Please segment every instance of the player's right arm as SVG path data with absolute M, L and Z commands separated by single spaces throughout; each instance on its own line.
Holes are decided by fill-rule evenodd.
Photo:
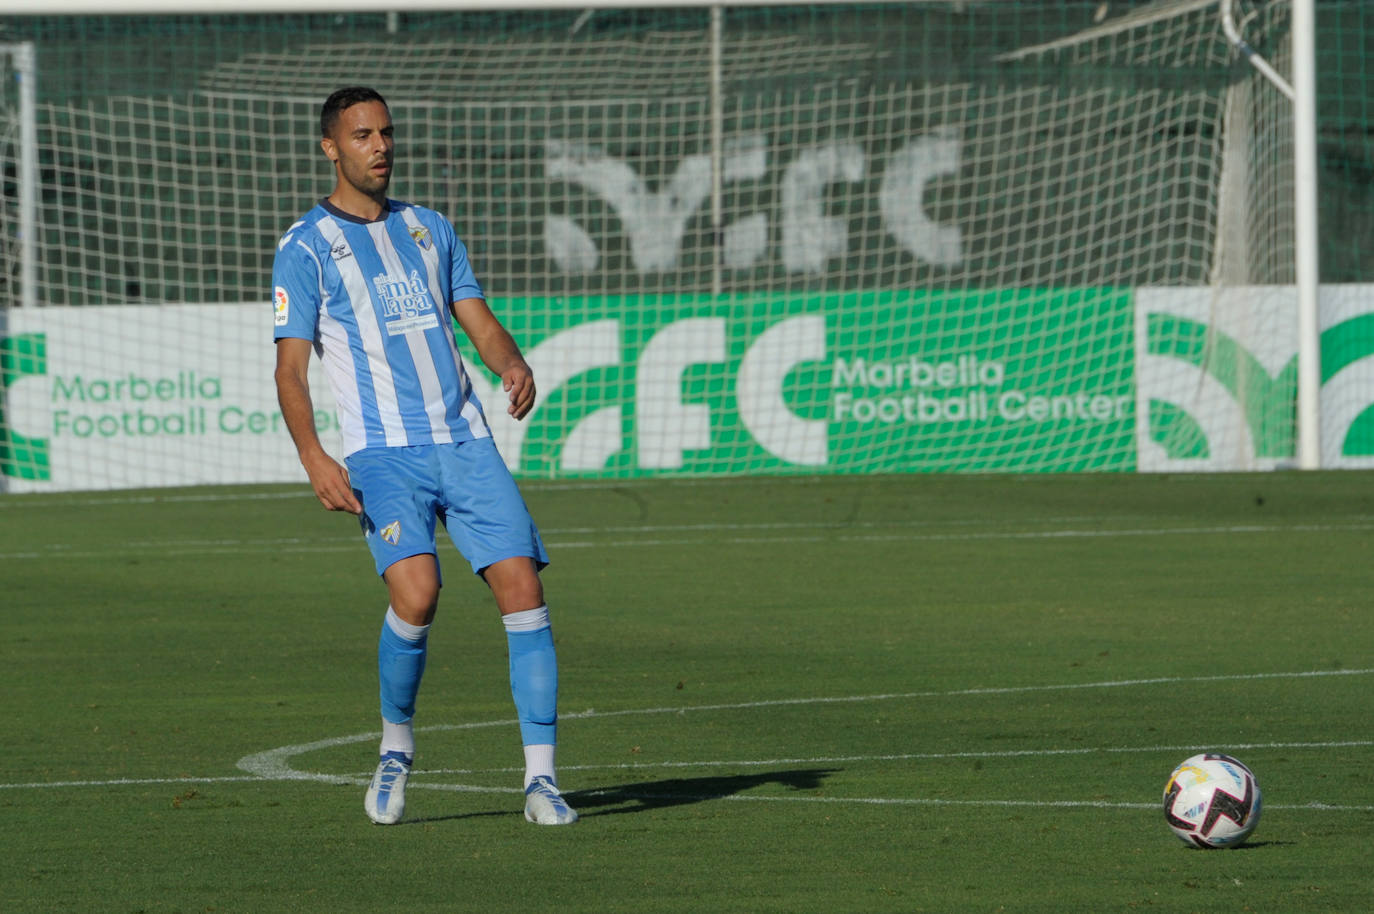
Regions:
M 275 380 L 282 415 L 317 498 L 326 509 L 360 514 L 363 508 L 353 493 L 347 470 L 327 453 L 320 442 L 315 424 L 313 405 L 309 390 L 308 367 L 313 346 L 309 340 L 284 337 L 277 340 Z
M 282 416 L 316 496 L 326 509 L 360 514 L 363 508 L 353 493 L 347 470 L 326 452 L 318 436 L 308 378 L 308 368 L 316 334 L 321 292 L 319 257 L 302 238 L 306 233 L 297 231 L 305 224 L 301 222 L 292 226 L 279 244 L 273 268 L 276 365 L 274 375 Z

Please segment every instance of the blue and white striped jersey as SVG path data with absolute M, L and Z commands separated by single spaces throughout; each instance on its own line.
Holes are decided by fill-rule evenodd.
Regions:
M 339 407 L 344 457 L 361 449 L 443 443 L 487 437 L 491 434 L 455 343 L 449 303 L 484 296 L 468 262 L 466 249 L 446 219 L 426 208 L 389 200 L 383 219 L 366 223 L 322 201 L 287 231 L 279 243 L 273 270 L 275 337 L 312 340 Z

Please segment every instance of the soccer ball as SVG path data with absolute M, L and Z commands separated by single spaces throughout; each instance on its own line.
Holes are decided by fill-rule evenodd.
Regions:
M 1169 827 L 1183 842 L 1202 848 L 1222 848 L 1238 846 L 1246 840 L 1258 824 L 1262 810 L 1261 792 L 1254 774 L 1235 758 L 1220 754 L 1205 753 L 1192 756 L 1176 766 L 1164 788 L 1164 811 Z

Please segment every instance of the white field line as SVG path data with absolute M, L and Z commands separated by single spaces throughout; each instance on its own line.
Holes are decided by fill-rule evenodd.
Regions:
M 20 494 L 10 498 L 0 496 L 0 510 L 11 509 L 29 510 L 38 507 L 70 507 L 75 508 L 163 503 L 205 503 L 262 500 L 315 500 L 315 494 L 307 487 L 265 492 L 221 492 L 139 493 L 115 494 L 105 491 L 83 495 L 76 493 L 60 496 L 36 494 Z M 695 488 L 709 486 L 755 485 L 759 477 L 741 476 L 737 477 L 693 477 L 678 479 L 625 480 L 566 480 L 557 482 L 528 479 L 521 479 L 521 487 L 528 486 L 532 492 L 555 491 L 582 491 L 603 490 L 611 493 L 643 487 Z M 794 477 L 770 477 L 769 485 L 817 485 L 830 477 L 798 476 Z M 1194 477 L 1199 481 L 1213 479 L 1208 473 Z M 1179 475 L 1175 481 L 1191 478 Z
M 867 702 L 904 699 L 947 698 L 1101 688 L 1117 688 L 1169 684 L 1317 678 L 1374 674 L 1374 669 L 1283 672 L 1194 677 L 1166 677 L 1095 682 L 894 693 L 857 696 L 819 697 L 706 705 L 603 711 L 589 710 L 561 715 L 564 720 L 760 709 L 785 705 L 808 705 Z M 923 753 L 899 755 L 830 757 L 736 761 L 668 762 L 656 768 L 773 767 L 783 765 L 966 759 L 1038 757 L 1108 753 L 1193 752 L 1205 747 L 1197 745 L 1163 745 L 1159 746 L 1021 750 L 998 752 Z M 379 738 L 374 732 L 281 747 L 245 757 L 238 762 L 238 768 L 268 780 L 300 780 L 361 785 L 369 781 L 366 773 L 347 775 L 300 771 L 290 765 L 295 756 Z M 1157 804 L 1031 801 L 999 801 L 881 798 L 796 797 L 786 799 L 881 804 L 938 805 L 1047 806 L 1078 805 L 1111 808 L 1152 807 Z M 1233 751 L 1264 748 L 1312 749 L 1323 748 L 1362 748 L 1374 745 L 1374 740 L 1318 743 L 1266 743 L 1227 745 Z M 426 783 L 422 775 L 411 783 L 417 788 L 469 792 L 510 793 L 519 789 L 448 783 Z M 422 727 L 420 732 L 439 732 L 516 725 L 510 719 Z M 1270 805 L 1276 808 L 1374 811 L 1374 806 L 1338 806 L 1310 804 L 1287 807 Z M 647 766 L 621 764 L 577 767 L 565 766 L 564 770 L 631 770 Z M 478 774 L 483 772 L 468 770 L 438 770 L 433 774 Z M 734 800 L 771 800 L 767 797 L 731 796 Z M 486 773 L 505 773 L 516 769 L 488 769 Z
M 1195 677 L 1166 677 L 1081 683 L 975 688 L 958 690 L 887 693 L 853 696 L 813 697 L 702 705 L 598 711 L 594 709 L 560 714 L 560 721 L 651 715 L 684 715 L 691 713 L 745 710 L 785 706 L 862 703 L 884 701 L 1030 693 L 1230 681 L 1317 678 L 1374 674 L 1372 669 L 1241 674 Z M 354 743 L 376 740 L 380 734 L 372 732 L 277 748 L 245 757 L 238 762 L 239 768 L 272 780 L 315 780 L 338 781 L 342 776 L 296 771 L 288 761 L 296 756 Z M 418 732 L 440 732 L 516 725 L 514 718 L 458 724 L 439 724 L 416 728 Z
M 838 756 L 757 760 L 731 760 L 560 766 L 561 772 L 582 771 L 635 772 L 668 769 L 748 768 L 752 767 L 773 768 L 782 766 L 980 759 L 1011 759 L 1082 755 L 1135 753 L 1139 754 L 1196 752 L 1197 744 L 1132 747 L 1108 747 L 1060 749 Z M 1074 801 L 923 798 L 868 798 L 831 796 L 703 795 L 646 791 L 638 795 L 620 788 L 602 789 L 569 790 L 571 796 L 612 795 L 650 800 L 677 799 L 782 802 L 849 803 L 880 805 L 961 806 L 1159 809 L 1159 802 Z M 1268 749 L 1304 749 L 1365 748 L 1374 746 L 1374 740 L 1304 742 L 1227 743 L 1228 752 Z M 409 785 L 415 788 L 476 790 L 469 785 L 426 784 L 423 779 L 428 776 L 514 774 L 524 770 L 517 767 L 477 769 L 421 769 Z M 1314 801 L 1306 804 L 1264 804 L 1270 810 L 1374 811 L 1374 805 L 1329 804 Z M 366 784 L 369 776 L 359 773 L 354 783 Z M 506 792 L 505 788 L 491 788 L 492 792 Z
M 0 498 L 0 510 L 9 509 L 29 510 L 41 507 L 58 507 L 81 508 L 109 506 L 155 504 L 205 503 L 266 500 L 315 500 L 315 494 L 308 488 L 263 492 L 200 492 L 149 494 L 106 494 L 64 497 L 19 495 L 12 498 Z M 538 491 L 579 490 L 597 488 L 597 482 L 590 481 L 538 484 Z M 615 487 L 602 485 L 609 489 Z
M 1146 685 L 1370 675 L 1374 669 L 1361 669 L 1187 677 L 1169 677 L 1080 683 L 828 697 L 610 711 L 591 710 L 563 715 L 565 720 L 752 709 L 783 705 L 846 703 L 918 698 L 946 698 L 1092 688 L 1116 688 Z M 289 761 L 297 756 L 354 743 L 375 741 L 379 734 L 371 732 L 281 747 L 245 757 L 237 763 L 248 775 L 212 777 L 132 778 L 0 784 L 0 789 L 39 789 L 198 784 L 293 780 L 358 786 L 368 783 L 368 773 L 338 774 L 294 770 Z M 603 765 L 563 766 L 565 771 L 634 771 L 638 770 L 764 767 L 906 761 L 939 761 L 988 758 L 1010 759 L 1098 754 L 1192 752 L 1205 747 L 1196 744 L 1112 747 L 780 758 L 763 760 L 706 760 L 694 762 L 630 763 Z M 756 802 L 801 802 L 881 805 L 1155 809 L 1159 804 L 1135 802 L 809 796 L 706 795 L 645 792 L 642 799 L 721 800 Z M 519 793 L 519 788 L 449 783 L 426 783 L 425 775 L 509 774 L 517 768 L 419 770 L 411 786 L 418 789 L 479 793 Z M 1319 742 L 1280 742 L 1227 744 L 1227 750 L 1364 748 L 1374 745 L 1372 740 Z M 1270 809 L 1372 812 L 1374 805 L 1312 803 L 1268 805 Z M 421 731 L 449 731 L 515 725 L 514 719 L 423 727 Z M 635 799 L 620 789 L 592 789 L 570 792 L 591 796 L 613 793 Z
M 995 750 L 934 753 L 914 753 L 783 758 L 759 760 L 739 760 L 630 762 L 588 765 L 560 765 L 559 771 L 606 771 L 629 772 L 663 769 L 684 769 L 774 767 L 793 765 L 982 759 L 1013 760 L 1017 759 L 1104 754 L 1129 754 L 1197 752 L 1198 744 L 1188 744 L 1129 747 L 1084 747 L 1069 749 Z M 1226 743 L 1226 750 L 1235 752 L 1264 749 L 1306 749 L 1365 748 L 1374 746 L 1374 740 L 1347 741 L 1236 743 Z M 417 769 L 417 775 L 504 775 L 524 771 L 521 766 L 464 769 L 460 768 Z M 360 773 L 356 776 L 363 779 L 371 773 Z
M 544 537 L 630 534 L 638 538 L 645 533 L 703 533 L 802 530 L 898 529 L 971 526 L 988 522 L 980 520 L 949 521 L 823 522 L 716 523 L 665 525 L 618 525 L 599 527 L 586 526 L 562 528 L 543 528 Z M 259 548 L 280 551 L 284 547 L 299 547 L 303 550 L 361 544 L 363 539 L 357 534 L 322 537 L 263 537 L 122 541 L 111 545 L 110 552 L 162 550 L 175 546 L 191 549 L 234 550 Z M 71 544 L 53 543 L 21 553 L 0 553 L 0 558 L 37 556 L 44 552 L 65 557 L 73 554 Z M 1042 518 L 1036 522 L 1043 525 L 1084 522 L 1093 518 L 1083 516 Z
M 785 802 L 844 803 L 878 805 L 955 806 L 1054 808 L 1130 809 L 1161 810 L 1162 802 L 1073 801 L 918 798 L 857 798 L 826 796 L 772 796 L 739 794 L 695 797 L 648 793 L 643 799 L 678 799 L 719 800 L 749 802 Z M 1307 804 L 1277 804 L 1266 802 L 1263 807 L 1267 810 L 1299 811 L 1374 812 L 1374 805 L 1333 805 L 1314 802 Z M 568 791 L 571 796 L 583 792 Z
M 316 499 L 303 480 L 298 486 L 287 488 L 291 483 L 282 483 L 283 489 L 263 492 L 223 491 L 202 491 L 194 489 L 174 493 L 163 490 L 103 490 L 52 494 L 24 493 L 0 496 L 0 511 L 8 509 L 28 510 L 38 507 L 70 507 L 75 508 L 162 503 L 207 503 L 233 501 Z M 759 485 L 760 477 L 753 475 L 635 479 L 543 480 L 523 476 L 518 482 L 533 493 L 549 491 L 601 491 L 612 494 L 621 494 L 639 489 L 753 487 Z M 803 475 L 767 476 L 768 486 L 801 488 L 818 487 L 841 480 L 834 475 Z M 1198 484 L 1210 486 L 1216 483 L 1218 473 L 1180 473 L 1169 475 L 1171 485 Z M 847 480 L 881 487 L 884 483 L 903 484 L 908 478 L 899 476 L 856 477 Z M 1012 476 L 1013 481 L 1030 483 L 1043 481 L 1043 475 Z
M 1196 751 L 1196 745 L 1160 745 L 1141 747 L 1109 747 L 1035 750 L 835 756 L 757 760 L 727 760 L 562 766 L 561 771 L 598 771 L 635 772 L 668 769 L 741 768 L 928 760 L 954 760 L 974 758 L 1012 758 L 1102 754 L 1184 752 Z M 664 800 L 724 800 L 754 802 L 799 802 L 880 805 L 1157 809 L 1160 803 L 1106 801 L 861 797 L 668 793 L 659 791 L 627 792 L 619 788 L 593 789 L 570 791 L 570 796 L 615 795 L 629 799 Z M 19 789 L 173 785 L 260 782 L 267 779 L 257 775 L 217 777 L 135 778 L 0 785 L 0 789 Z M 412 789 L 480 793 L 520 793 L 520 788 L 425 782 L 426 777 L 449 775 L 509 775 L 523 770 L 515 767 L 475 769 L 419 769 L 409 785 Z M 1373 740 L 1321 742 L 1278 742 L 1227 744 L 1229 751 L 1260 749 L 1319 749 L 1374 746 Z M 1303 804 L 1265 804 L 1270 810 L 1374 812 L 1374 805 L 1332 804 L 1315 801 Z M 295 773 L 294 779 L 360 786 L 368 782 L 369 774 L 333 775 Z M 364 739 L 376 739 L 376 734 L 365 734 Z M 323 741 L 336 746 L 340 741 Z
M 60 497 L 20 495 L 0 499 L 0 510 L 9 509 L 27 511 L 37 508 L 84 508 L 106 506 L 154 504 L 202 503 L 234 501 L 279 500 L 314 498 L 313 491 L 298 491 L 243 493 L 232 493 L 138 494 Z
M 584 548 L 675 547 L 694 545 L 786 544 L 790 543 L 1021 541 L 1139 537 L 1301 533 L 1364 532 L 1374 531 L 1374 522 L 1341 524 L 1243 525 L 1187 526 L 1152 528 L 1017 530 L 917 532 L 902 527 L 932 526 L 924 522 L 847 524 L 802 523 L 784 524 L 714 524 L 670 526 L 618 527 L 544 531 L 549 548 L 579 549 Z M 285 537 L 250 539 L 120 541 L 100 550 L 77 549 L 65 544 L 51 544 L 41 548 L 0 552 L 0 561 L 36 560 L 52 558 L 94 558 L 137 552 L 146 558 L 252 553 L 269 550 L 275 554 L 302 554 L 358 552 L 359 536 L 320 538 Z M 559 539 L 571 533 L 682 533 L 688 536 L 618 539 Z M 803 535 L 763 536 L 733 536 L 720 534 L 788 529 L 819 531 Z M 896 529 L 894 533 L 847 533 L 856 529 Z M 715 535 L 693 537 L 704 532 Z

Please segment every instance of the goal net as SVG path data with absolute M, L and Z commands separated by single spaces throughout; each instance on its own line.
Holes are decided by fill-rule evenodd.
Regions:
M 393 196 L 437 208 L 456 224 L 495 310 L 534 364 L 542 399 L 522 425 L 490 412 L 505 459 L 523 477 L 602 477 L 746 473 L 1114 471 L 1274 467 L 1293 457 L 1291 103 L 1227 43 L 1214 2 L 964 2 L 879 5 L 570 10 L 424 14 L 130 17 L 12 20 L 10 37 L 32 41 L 38 54 L 36 308 L 7 308 L 1 463 L 12 491 L 303 479 L 272 397 L 269 286 L 276 239 L 333 186 L 318 144 L 318 105 L 339 85 L 372 84 L 388 98 L 399 135 Z M 1280 70 L 1288 65 L 1287 2 L 1233 3 L 1248 42 Z M 17 196 L 5 194 L 2 283 L 15 290 Z M 6 97 L 0 139 L 7 177 L 18 160 L 16 107 Z M 317 377 L 318 423 L 328 444 L 338 421 Z M 500 394 L 469 352 L 484 403 Z

